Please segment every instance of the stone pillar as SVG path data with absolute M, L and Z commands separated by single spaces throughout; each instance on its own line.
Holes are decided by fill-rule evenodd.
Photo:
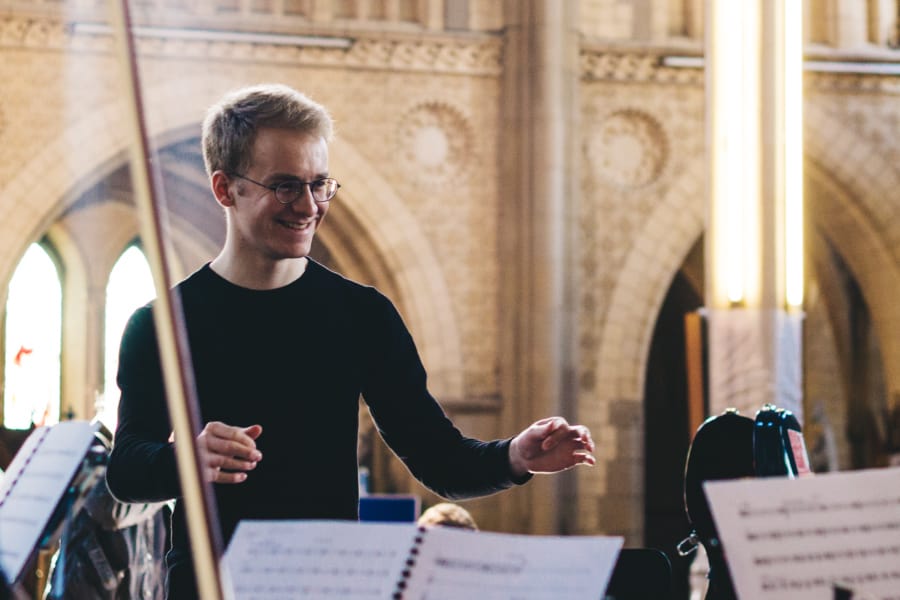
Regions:
M 331 21 L 333 17 L 333 8 L 331 0 L 312 0 L 309 17 L 312 22 L 317 23 L 326 23 Z
M 835 37 L 835 46 L 840 49 L 852 49 L 866 46 L 868 42 L 868 2 L 861 2 L 857 0 L 836 0 L 836 5 L 834 25 Z
M 439 31 L 444 29 L 444 21 L 445 17 L 444 10 L 444 0 L 427 0 L 422 8 L 425 14 L 420 16 L 420 20 L 427 29 L 435 31 Z
M 570 226 L 577 189 L 572 149 L 578 76 L 577 3 L 554 0 L 508 0 L 504 5 L 507 30 L 501 112 L 501 165 L 503 182 L 500 235 L 502 347 L 500 368 L 505 430 L 513 432 L 542 417 L 558 414 L 571 418 L 575 366 L 572 334 L 571 246 L 574 228 Z M 549 533 L 564 530 L 565 497 L 573 491 L 574 479 L 569 473 L 548 477 L 537 477 L 527 487 L 508 496 L 504 516 L 508 529 L 521 529 L 526 521 L 531 533 Z
M 870 2 L 868 20 L 869 42 L 877 46 L 885 46 L 896 40 L 898 18 L 900 18 L 900 5 L 897 0 L 875 0 Z

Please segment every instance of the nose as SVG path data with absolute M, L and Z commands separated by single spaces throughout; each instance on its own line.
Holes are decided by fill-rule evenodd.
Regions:
M 303 193 L 289 206 L 296 212 L 306 215 L 317 215 L 320 211 L 320 207 L 313 197 L 311 188 L 309 184 L 304 185 Z

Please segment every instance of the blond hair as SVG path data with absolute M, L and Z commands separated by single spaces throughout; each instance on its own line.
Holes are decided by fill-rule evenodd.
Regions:
M 297 90 L 281 84 L 262 84 L 243 88 L 230 92 L 208 109 L 202 128 L 202 144 L 205 167 L 208 175 L 220 170 L 229 173 L 242 173 L 249 169 L 252 158 L 252 148 L 259 128 L 288 129 L 310 133 L 330 141 L 333 130 L 333 120 L 325 108 Z
M 474 530 L 479 530 L 473 517 L 467 510 L 460 506 L 452 503 L 438 503 L 424 511 L 416 523 L 421 526 L 443 526 L 460 528 Z

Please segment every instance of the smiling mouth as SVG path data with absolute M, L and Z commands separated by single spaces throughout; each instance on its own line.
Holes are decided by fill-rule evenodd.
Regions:
M 289 229 L 296 231 L 303 231 L 312 228 L 314 221 L 310 221 L 302 223 L 298 223 L 285 221 L 278 221 L 281 225 Z

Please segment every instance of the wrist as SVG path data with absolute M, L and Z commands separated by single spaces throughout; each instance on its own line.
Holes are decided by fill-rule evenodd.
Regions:
M 508 449 L 510 469 L 512 474 L 515 478 L 521 478 L 531 474 L 531 472 L 528 468 L 525 460 L 519 448 L 519 436 L 516 436 L 511 442 Z

